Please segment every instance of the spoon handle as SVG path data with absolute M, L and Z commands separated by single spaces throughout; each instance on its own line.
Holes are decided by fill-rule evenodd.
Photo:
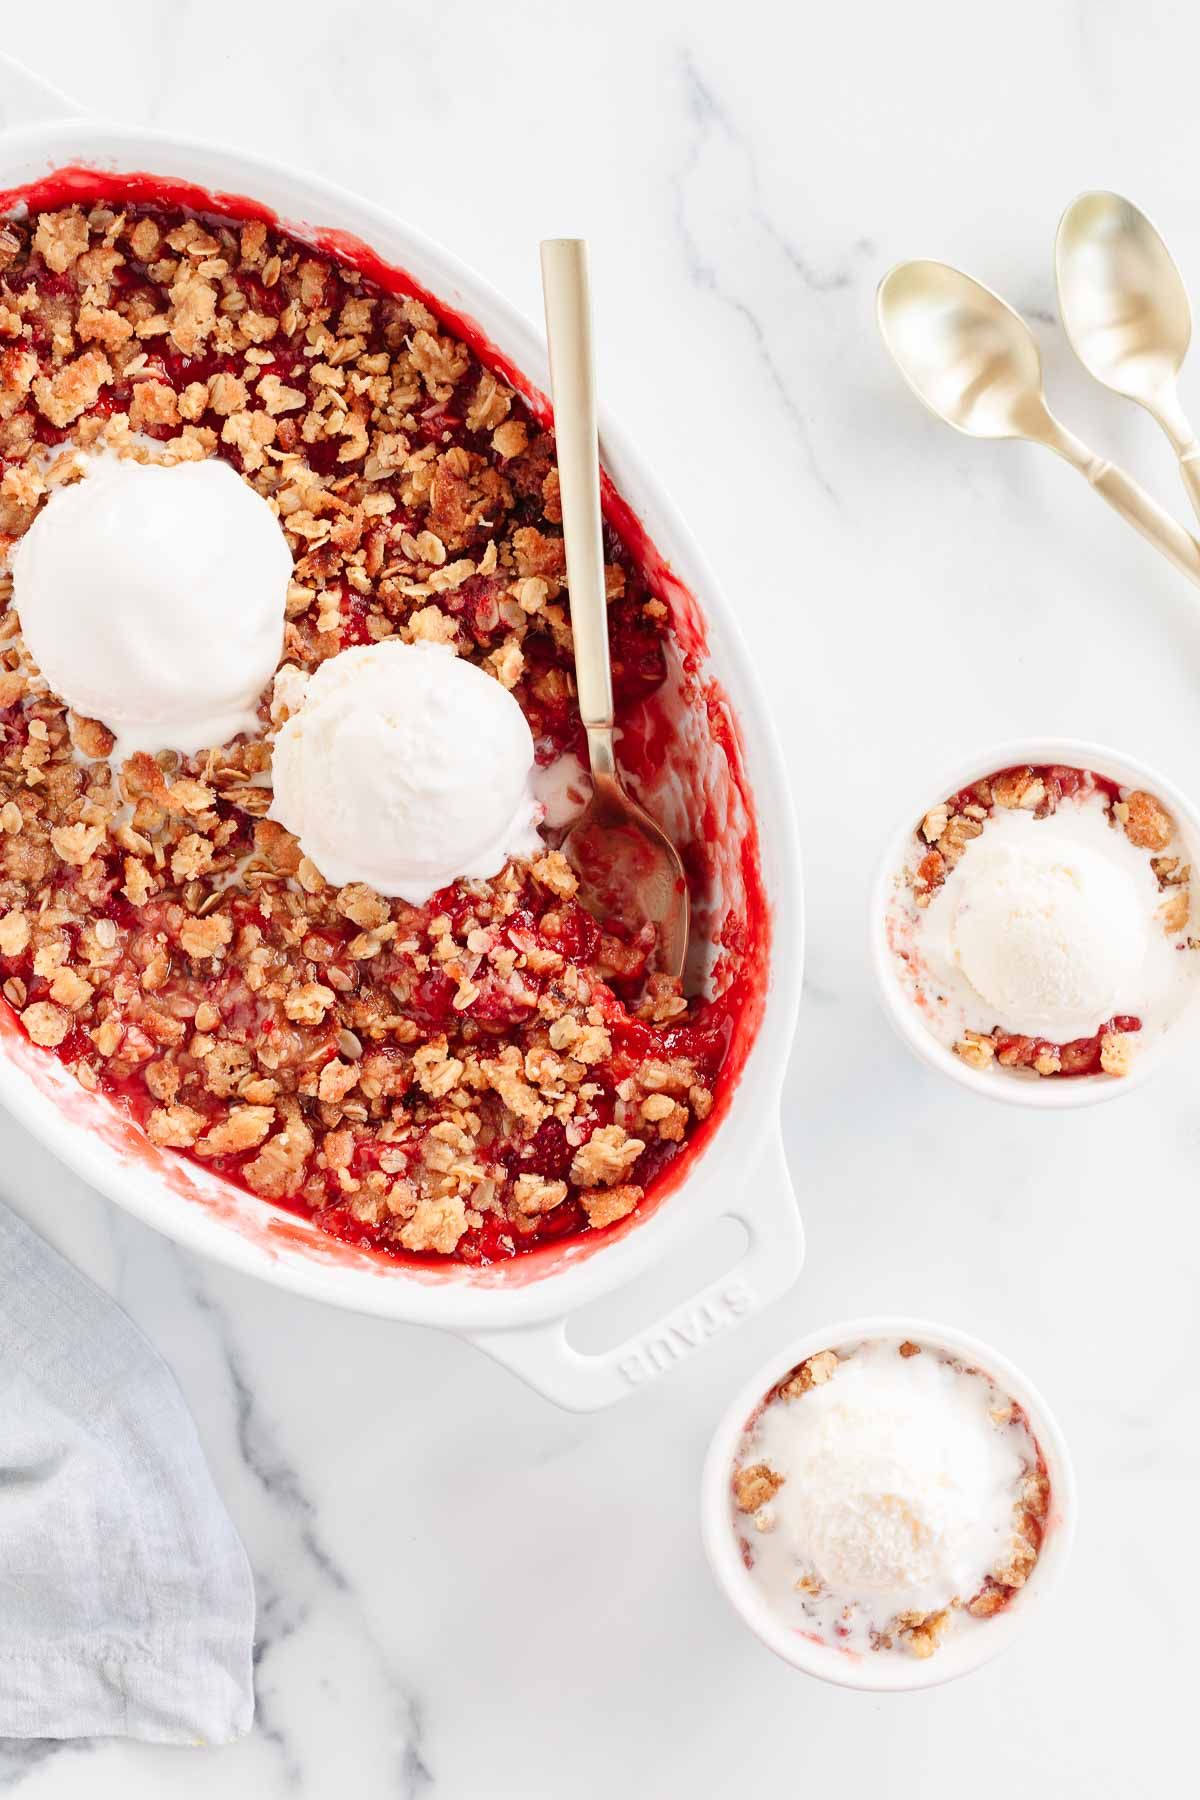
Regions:
M 579 708 L 595 758 L 614 722 L 600 495 L 598 436 L 586 242 L 579 239 L 551 239 L 541 243 L 541 263 L 554 409 L 554 421 Z
M 1117 513 L 1196 585 L 1200 586 L 1200 543 L 1157 504 L 1145 490 L 1121 469 L 1097 455 L 1064 428 L 1058 427 L 1054 435 L 1043 440 L 1081 473 L 1093 488 Z
M 1178 459 L 1180 474 L 1194 510 L 1200 517 L 1200 444 L 1179 399 L 1176 387 L 1172 382 L 1141 401 L 1170 441 Z
M 1180 455 L 1179 466 L 1181 477 L 1195 511 L 1200 517 L 1200 445 L 1195 445 L 1193 449 Z
M 1200 586 L 1200 546 L 1192 535 L 1179 526 L 1133 479 L 1112 463 L 1102 463 L 1094 475 L 1085 471 L 1093 488 L 1112 508 L 1196 584 Z

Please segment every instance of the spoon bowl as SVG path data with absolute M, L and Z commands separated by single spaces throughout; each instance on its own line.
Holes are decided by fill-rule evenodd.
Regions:
M 964 434 L 985 439 L 1044 438 L 1050 419 L 1043 392 L 1040 351 L 1027 325 L 1005 301 L 978 281 L 936 260 L 900 263 L 884 277 L 877 294 L 877 316 L 883 339 L 909 386 L 934 414 Z
M 1134 204 L 1111 192 L 1089 192 L 1078 197 L 1066 210 L 1059 225 L 1056 246 L 1056 271 L 1063 323 L 1074 353 L 1096 380 L 1117 393 L 1145 404 L 1145 398 L 1173 385 L 1190 345 L 1192 326 L 1191 306 L 1179 270 L 1153 224 Z
M 680 976 L 685 966 L 688 945 L 689 903 L 685 873 L 676 847 L 650 814 L 631 798 L 615 775 L 593 767 L 593 796 L 584 814 L 573 825 L 562 847 L 578 878 L 580 903 L 602 924 L 611 919 L 643 922 L 641 929 L 654 934 L 647 965 L 650 971 Z
M 1200 586 L 1200 545 L 1124 472 L 1090 450 L 1050 412 L 1043 390 L 1040 351 L 1025 321 L 995 293 L 968 276 L 940 262 L 917 261 L 898 265 L 884 277 L 877 294 L 877 318 L 884 341 L 908 385 L 935 415 L 959 431 L 982 439 L 1023 439 L 1043 445 L 1071 464 L 1109 505 L 1196 584 Z M 1197 475 L 1196 496 L 1200 506 L 1200 463 L 1182 459 L 1186 481 Z
M 1071 347 L 1090 374 L 1107 388 L 1142 405 L 1167 433 L 1179 460 L 1181 476 L 1195 510 L 1200 514 L 1200 446 L 1178 397 L 1177 377 L 1190 344 L 1192 326 L 1191 307 L 1182 277 L 1162 238 L 1148 218 L 1128 200 L 1109 192 L 1088 192 L 1075 199 L 1061 219 L 1056 242 L 1056 271 L 1061 313 Z

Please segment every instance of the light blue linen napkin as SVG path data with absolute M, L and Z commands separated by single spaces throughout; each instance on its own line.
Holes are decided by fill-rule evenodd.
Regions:
M 167 1366 L 122 1311 L 12 1213 L 0 1206 L 0 1736 L 61 1738 L 114 1734 L 167 1743 L 225 1743 L 247 1731 L 253 1714 L 252 1657 L 255 1600 L 247 1558 L 209 1475 L 192 1421 Z

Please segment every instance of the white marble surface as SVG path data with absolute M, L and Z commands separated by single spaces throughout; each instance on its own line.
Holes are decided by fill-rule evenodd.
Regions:
M 314 167 L 394 207 L 451 244 L 533 314 L 539 236 L 578 231 L 593 239 L 603 383 L 612 406 L 650 451 L 742 610 L 791 759 L 808 860 L 811 948 L 806 1002 L 787 1090 L 787 1141 L 810 1232 L 810 1264 L 795 1294 L 663 1383 L 598 1418 L 562 1415 L 459 1341 L 324 1310 L 195 1261 L 86 1190 L 9 1122 L 0 1120 L 0 1190 L 127 1305 L 175 1367 L 256 1570 L 261 1606 L 258 1725 L 247 1741 L 217 1754 L 125 1745 L 0 1745 L 0 1788 L 33 1800 L 183 1795 L 560 1800 L 794 1792 L 992 1800 L 1018 1792 L 1077 1800 L 1183 1791 L 1195 1670 L 1197 1452 L 1200 1107 L 1185 1066 L 1117 1105 L 1070 1115 L 1024 1116 L 942 1086 L 895 1041 L 875 1006 L 863 949 L 865 896 L 878 844 L 912 785 L 963 748 L 1027 730 L 1107 737 L 1200 790 L 1200 619 L 1192 593 L 1058 465 L 1018 447 L 969 445 L 927 419 L 891 374 L 873 332 L 874 283 L 899 256 L 940 253 L 976 271 L 1034 315 L 1061 412 L 1181 509 L 1169 453 L 1148 422 L 1086 383 L 1054 323 L 1050 251 L 1057 212 L 1084 185 L 1116 185 L 1150 209 L 1200 288 L 1200 215 L 1190 199 L 1200 18 L 1181 7 L 1021 0 L 984 12 L 944 0 L 893 10 L 685 0 L 264 6 L 63 0 L 6 14 L 4 47 L 75 94 L 94 92 L 124 117 L 233 141 Z M 826 1689 L 786 1670 L 743 1633 L 708 1580 L 698 1542 L 695 1487 L 706 1438 L 729 1393 L 786 1335 L 854 1310 L 923 1310 L 991 1338 L 1041 1383 L 1074 1442 L 1084 1505 L 1075 1561 L 1058 1604 L 1018 1651 L 970 1681 L 924 1695 L 871 1698 Z M 1200 412 L 1200 372 L 1184 388 Z

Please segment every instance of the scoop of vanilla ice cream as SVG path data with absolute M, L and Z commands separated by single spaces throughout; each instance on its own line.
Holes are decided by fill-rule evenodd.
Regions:
M 318 870 L 332 883 L 366 882 L 378 892 L 419 905 L 455 878 L 495 876 L 512 855 L 533 855 L 544 847 L 536 828 L 543 812 L 530 787 L 535 750 L 530 729 L 517 702 L 499 682 L 443 645 L 389 641 L 347 650 L 322 664 L 308 681 L 298 708 L 278 731 L 273 764 L 274 799 L 270 815 L 294 834 Z
M 1127 869 L 1091 846 L 1056 835 L 1049 824 L 1037 823 L 1020 843 L 984 836 L 970 845 L 945 886 L 946 930 L 951 954 L 972 987 L 1009 1029 L 1032 1035 L 1046 1032 L 1058 1040 L 1092 1034 L 1118 1010 L 1127 1010 L 1146 954 L 1151 915 Z
M 51 687 L 77 713 L 98 719 L 116 735 L 115 757 L 171 749 L 187 756 L 259 728 L 255 707 L 279 660 L 292 562 L 285 536 L 268 504 L 230 467 L 217 459 L 155 467 L 111 455 L 93 460 L 85 477 L 51 496 L 12 555 L 14 602 L 28 649 Z
M 771 1502 L 773 1529 L 755 1545 L 756 1563 L 770 1550 L 776 1572 L 814 1574 L 838 1602 L 888 1596 L 892 1605 L 936 1608 L 972 1594 L 1011 1536 L 1014 1492 L 1024 1466 L 1010 1435 L 999 1430 L 989 1413 L 990 1386 L 928 1352 L 902 1358 L 893 1342 L 867 1343 L 839 1364 L 832 1378 L 792 1401 L 779 1400 L 767 1407 L 756 1428 L 755 1452 L 785 1479 Z
M 912 1469 L 879 1454 L 867 1454 L 852 1475 L 840 1454 L 826 1460 L 829 1486 L 810 1506 L 804 1534 L 813 1563 L 824 1581 L 835 1588 L 857 1591 L 884 1591 L 914 1587 L 931 1579 L 937 1569 L 939 1552 L 953 1528 L 944 1500 L 933 1487 L 922 1493 L 912 1492 Z

